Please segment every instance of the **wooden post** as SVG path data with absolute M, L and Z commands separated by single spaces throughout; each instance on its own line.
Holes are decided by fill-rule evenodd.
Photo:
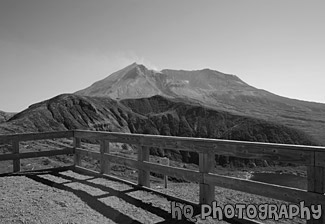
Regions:
M 150 187 L 150 173 L 148 170 L 140 169 L 139 168 L 138 179 L 138 185 L 143 186 Z M 138 153 L 138 161 L 142 162 L 145 161 L 149 161 L 149 148 L 145 146 L 143 146 L 139 148 Z
M 308 192 L 312 192 L 316 193 L 323 194 L 325 193 L 325 169 L 324 167 L 312 166 L 308 166 L 307 169 L 307 188 Z M 325 222 L 325 202 L 323 202 L 322 207 L 322 216 L 320 219 L 316 220 L 312 219 L 307 221 L 307 224 L 324 224 Z
M 105 153 L 109 153 L 109 141 L 105 140 L 101 140 L 100 145 L 101 160 L 100 161 L 100 173 L 103 174 L 109 174 L 110 172 L 110 164 L 109 162 L 104 156 Z
M 81 166 L 81 157 L 79 153 L 75 152 L 74 157 L 74 165 L 77 166 Z M 81 139 L 79 138 L 74 137 L 73 140 L 73 145 L 74 149 L 82 147 L 81 146 Z
M 200 183 L 200 194 L 199 203 L 202 204 L 211 204 L 215 199 L 215 186 L 211 184 L 206 183 L 206 181 L 204 179 L 204 174 L 206 174 L 212 171 L 214 164 L 214 154 L 210 153 L 199 153 L 199 170 L 203 177 Z
M 15 154 L 19 154 L 20 149 L 19 148 L 19 141 L 17 140 L 13 140 L 12 143 L 12 153 Z M 13 172 L 19 172 L 20 170 L 20 159 L 17 159 L 13 160 Z
M 162 165 L 166 165 L 169 166 L 169 159 L 166 157 L 162 158 L 161 159 L 161 163 Z M 166 175 L 164 175 L 164 188 L 167 188 L 168 186 L 168 176 Z

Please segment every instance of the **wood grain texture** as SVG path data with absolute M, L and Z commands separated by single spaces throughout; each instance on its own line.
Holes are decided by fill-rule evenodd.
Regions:
M 85 156 L 98 160 L 102 159 L 101 158 L 101 154 L 99 152 L 91 151 L 90 151 L 86 149 L 76 148 L 75 151 L 75 153 L 79 155 L 80 156 Z
M 202 181 L 202 176 L 198 171 L 194 171 L 182 168 L 171 167 L 166 165 L 161 165 L 156 163 L 146 162 L 142 162 L 128 158 L 123 157 L 114 155 L 110 155 L 106 154 L 105 156 L 110 162 L 119 163 L 117 164 L 128 166 L 126 167 L 141 169 L 145 170 L 149 170 L 156 173 L 167 175 L 171 177 L 179 178 L 185 180 L 193 182 L 197 182 Z
M 150 174 L 149 170 L 144 168 L 145 167 L 139 167 L 138 179 L 138 183 L 141 187 L 142 186 L 150 187 Z M 145 146 L 143 146 L 139 148 L 138 153 L 138 161 L 140 162 L 149 161 L 149 148 Z
M 193 182 L 201 182 L 244 192 L 277 199 L 289 202 L 296 203 L 303 201 L 309 203 L 316 204 L 325 201 L 325 196 L 317 193 L 308 192 L 303 190 L 275 185 L 252 181 L 238 178 L 230 177 L 214 174 L 203 174 L 198 171 L 194 171 L 186 169 L 167 166 L 149 162 L 142 162 L 132 159 L 114 155 L 106 154 L 103 156 L 111 162 L 112 162 L 129 167 L 144 170 L 148 170 L 173 177 L 182 179 Z M 100 158 L 100 153 L 96 152 L 90 152 L 86 150 L 79 150 L 80 154 L 91 156 L 96 159 Z
M 211 204 L 215 199 L 215 187 L 212 183 L 206 182 L 204 178 L 203 178 L 199 186 L 199 200 L 200 204 Z M 214 154 L 210 153 L 199 153 L 199 171 L 205 178 L 204 174 L 209 174 L 207 173 L 211 172 L 214 167 L 215 160 L 214 159 Z
M 226 140 L 180 137 L 150 135 L 104 132 L 82 131 L 73 131 L 38 133 L 19 134 L 11 135 L 0 135 L 0 142 L 6 142 L 11 141 L 13 148 L 13 154 L 8 154 L 0 155 L 0 160 L 14 160 L 14 172 L 20 172 L 20 159 L 38 157 L 75 153 L 74 162 L 76 167 L 81 167 L 81 156 L 87 156 L 99 160 L 101 164 L 101 174 L 109 174 L 109 163 L 113 162 L 130 167 L 138 169 L 138 182 L 139 186 L 150 187 L 150 171 L 177 178 L 179 178 L 200 184 L 200 203 L 210 203 L 214 198 L 214 186 L 218 186 L 235 190 L 294 203 L 298 203 L 303 200 L 307 204 L 321 204 L 325 209 L 325 147 L 304 146 L 248 142 Z M 308 191 L 253 181 L 209 173 L 214 166 L 214 154 L 232 156 L 241 158 L 260 159 L 295 163 L 307 166 Z M 172 149 L 196 152 L 199 153 L 199 171 L 194 171 L 186 169 L 173 167 L 149 162 L 149 147 L 158 147 L 164 149 Z M 58 138 L 68 138 L 73 136 L 73 148 L 67 148 L 60 150 L 56 150 L 37 152 L 19 153 L 19 141 L 23 141 Z M 132 144 L 136 144 L 140 146 L 137 160 L 109 154 L 109 142 L 116 142 Z M 85 149 L 81 149 L 81 138 L 100 139 L 100 152 L 90 151 Z M 325 223 L 325 215 L 319 220 L 310 220 L 307 224 L 316 224 Z
M 45 139 L 64 138 L 70 138 L 74 136 L 74 131 L 60 131 L 58 132 L 48 132 L 30 133 L 19 134 L 5 135 L 0 135 L 0 142 L 2 143 L 8 142 L 14 140 L 23 141 L 40 140 Z
M 14 156 L 19 155 L 17 156 L 21 155 L 18 153 L 20 153 L 20 149 L 19 146 L 20 148 L 19 141 L 17 140 L 12 140 L 12 152 Z M 13 172 L 19 172 L 20 170 L 20 159 L 19 157 L 17 158 L 13 159 Z
M 6 154 L 0 155 L 0 161 L 9 160 L 15 160 L 31 158 L 42 157 L 46 157 L 60 155 L 72 154 L 74 153 L 74 149 L 72 148 L 64 148 L 66 149 L 54 150 L 47 151 L 33 152 L 28 152 L 16 154 Z M 19 172 L 17 171 L 16 171 L 14 172 Z
M 78 166 L 81 166 L 81 157 L 77 150 L 77 149 L 81 147 L 81 139 L 77 137 L 74 137 L 73 140 L 73 147 L 75 151 L 74 158 L 74 164 Z
M 110 172 L 110 164 L 108 160 L 106 159 L 105 159 L 104 155 L 105 153 L 109 153 L 109 141 L 105 140 L 101 140 L 100 143 L 100 154 L 101 152 L 100 164 L 101 174 L 109 174 Z
M 321 151 L 316 151 L 315 154 L 315 166 L 325 167 L 325 148 L 324 151 L 320 152 Z
M 105 132 L 80 131 L 75 131 L 75 136 L 84 138 L 101 139 L 106 139 L 112 142 L 118 142 L 132 144 L 137 144 L 150 147 L 159 147 L 165 149 L 172 149 L 197 152 L 202 153 L 211 152 L 216 154 L 244 158 L 288 162 L 305 165 L 314 165 L 314 153 L 318 152 L 325 157 L 325 147 L 307 146 L 291 145 L 264 143 L 250 142 L 226 140 L 182 137 L 150 135 Z M 322 162 L 320 166 L 325 166 Z
M 308 205 L 308 203 L 312 204 L 323 203 L 325 200 L 325 195 L 320 194 L 316 193 L 308 192 L 304 190 L 293 188 L 276 185 L 259 182 L 237 178 L 214 174 L 205 174 L 205 180 L 216 185 L 217 186 L 230 189 L 239 191 L 258 195 L 276 199 L 285 201 L 293 203 L 298 203 L 304 200 Z
M 325 167 L 309 166 L 307 168 L 307 184 L 308 192 L 315 193 L 317 193 L 324 196 L 325 190 Z M 325 222 L 325 198 L 323 199 L 322 216 L 320 219 L 316 220 L 309 220 L 308 219 L 307 224 L 324 224 Z M 321 204 L 319 203 L 314 203 L 317 204 Z

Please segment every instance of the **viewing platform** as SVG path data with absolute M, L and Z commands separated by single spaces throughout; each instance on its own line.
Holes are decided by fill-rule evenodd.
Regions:
M 202 213 L 202 205 L 208 205 L 217 200 L 216 187 L 224 188 L 279 200 L 292 204 L 299 205 L 302 201 L 306 206 L 315 205 L 322 205 L 322 217 L 318 219 L 312 218 L 305 223 L 312 224 L 325 224 L 325 147 L 276 144 L 213 139 L 134 134 L 78 130 L 70 131 L 0 135 L 0 144 L 11 144 L 13 153 L 0 154 L 0 161 L 13 160 L 13 173 L 1 174 L 0 183 L 10 183 L 13 189 L 1 189 L 7 185 L 1 184 L 0 188 L 4 198 L 3 200 L 12 200 L 18 208 L 23 202 L 6 194 L 8 190 L 13 196 L 19 187 L 19 182 L 15 182 L 14 178 L 23 182 L 38 183 L 39 193 L 35 192 L 35 197 L 47 197 L 47 187 L 51 187 L 61 192 L 67 192 L 67 198 L 74 197 L 69 204 L 62 204 L 59 199 L 57 203 L 63 208 L 74 207 L 73 200 L 78 204 L 80 200 L 87 204 L 96 214 L 89 211 L 90 220 L 98 220 L 102 223 L 193 223 L 183 214 L 181 221 L 177 219 L 179 210 L 176 209 L 175 217 L 172 217 L 171 202 L 177 202 L 184 206 L 188 205 L 193 208 L 193 217 Z M 212 173 L 216 154 L 241 158 L 277 161 L 307 166 L 307 190 L 270 184 Z M 199 170 L 194 170 L 155 163 L 149 160 L 149 147 L 174 150 L 194 152 L 198 153 L 199 161 Z M 151 172 L 160 174 L 198 184 L 197 200 L 193 201 L 168 194 L 159 188 L 152 180 Z M 29 158 L 56 156 L 59 155 L 74 155 L 74 165 L 48 169 L 25 171 L 21 171 L 21 160 Z M 25 152 L 20 146 L 21 142 L 61 138 L 72 139 L 72 145 L 63 149 L 31 152 Z M 136 184 L 132 182 L 113 176 L 110 168 L 113 163 L 136 169 L 138 177 Z M 126 157 L 112 153 L 112 143 L 123 143 L 137 147 L 137 159 Z M 260 220 L 236 217 L 227 219 L 227 213 L 224 217 L 224 223 L 265 223 Z M 100 172 L 85 168 L 82 163 L 84 157 L 99 161 L 100 167 Z M 83 143 L 89 141 L 97 141 L 100 146 L 98 151 L 82 147 Z M 76 214 L 77 223 L 81 223 Z M 223 222 L 214 220 L 214 224 Z M 55 214 L 57 211 L 47 211 Z

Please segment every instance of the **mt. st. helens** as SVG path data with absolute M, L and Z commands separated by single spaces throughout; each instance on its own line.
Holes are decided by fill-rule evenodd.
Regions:
M 196 103 L 190 102 L 186 102 L 182 99 L 173 99 L 160 96 L 155 96 L 148 98 L 136 99 L 114 100 L 108 97 L 96 97 L 80 96 L 72 94 L 63 94 L 35 104 L 23 111 L 13 116 L 10 120 L 0 124 L 0 133 L 7 134 L 31 132 L 41 132 L 80 129 L 115 132 L 194 137 L 240 140 L 291 144 L 310 145 L 317 145 L 317 142 L 301 131 L 278 124 L 259 119 L 236 115 L 223 111 L 206 108 Z M 175 160 L 194 163 L 198 163 L 198 157 L 196 153 L 191 153 L 180 151 L 169 150 L 165 151 L 161 149 L 151 148 L 152 154 L 162 156 L 167 156 Z M 226 163 L 231 162 L 225 157 L 218 157 L 219 163 Z M 233 160 L 237 163 L 238 160 Z
M 76 94 L 90 96 L 107 96 L 116 99 L 143 98 L 155 95 L 159 95 L 171 98 L 182 98 L 186 100 L 199 102 L 205 106 L 216 109 L 231 112 L 240 115 L 250 116 L 281 123 L 301 130 L 313 136 L 325 146 L 325 104 L 309 102 L 282 97 L 271 93 L 267 91 L 250 86 L 234 75 L 230 75 L 208 69 L 190 71 L 166 69 L 159 72 L 147 69 L 144 65 L 133 63 L 125 68 L 114 73 L 85 89 L 76 92 Z
M 114 99 L 118 98 L 122 99 L 131 98 L 142 98 L 156 95 L 160 95 L 168 97 L 185 97 L 202 101 L 207 97 L 204 96 L 217 92 L 220 94 L 225 94 L 234 91 L 240 90 L 245 92 L 249 95 L 252 95 L 256 89 L 248 85 L 234 75 L 229 75 L 207 69 L 196 71 L 189 71 L 163 70 L 159 72 L 157 71 L 147 69 L 144 65 L 139 65 L 134 63 L 118 71 L 99 81 L 87 88 L 76 92 L 76 94 L 91 96 L 108 96 Z

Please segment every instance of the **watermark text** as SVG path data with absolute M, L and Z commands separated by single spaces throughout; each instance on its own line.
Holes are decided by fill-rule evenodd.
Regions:
M 204 220 L 209 217 L 218 220 L 222 220 L 226 218 L 230 219 L 235 217 L 239 219 L 243 219 L 245 217 L 251 219 L 255 219 L 257 218 L 261 220 L 271 219 L 276 221 L 280 219 L 287 219 L 300 218 L 306 220 L 314 219 L 316 220 L 321 218 L 322 214 L 322 205 L 314 205 L 306 206 L 304 200 L 298 204 L 282 204 L 279 206 L 275 204 L 270 204 L 266 203 L 257 205 L 253 204 L 245 205 L 247 204 L 234 204 L 236 205 L 227 204 L 224 206 L 218 206 L 217 201 L 213 201 L 211 205 L 205 204 L 201 205 L 201 214 L 199 215 L 202 220 Z M 173 201 L 171 204 L 171 212 L 172 218 L 180 220 L 184 218 L 188 220 L 194 222 L 198 220 L 194 214 L 194 210 L 193 206 L 189 205 L 184 205 L 182 206 L 178 203 Z

